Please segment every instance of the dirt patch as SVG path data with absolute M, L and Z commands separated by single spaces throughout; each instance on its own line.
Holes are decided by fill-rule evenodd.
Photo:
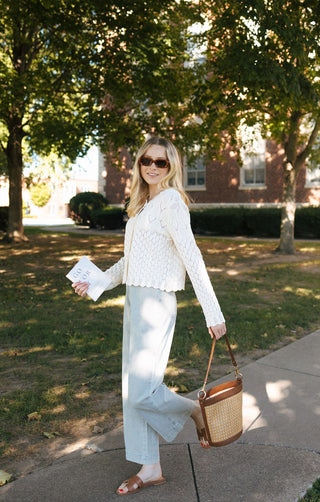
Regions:
M 7 452 L 8 456 L 1 459 L 0 464 L 0 468 L 12 474 L 14 479 L 24 476 L 41 467 L 42 468 L 49 465 L 54 461 L 79 449 L 84 448 L 88 442 L 99 435 L 110 431 L 122 425 L 121 398 L 116 396 L 111 392 L 98 395 L 93 405 L 98 410 L 90 416 L 80 419 L 72 419 L 59 426 L 59 436 L 51 432 L 52 437 L 46 437 L 45 426 L 42 433 L 36 433 L 32 435 L 25 436 L 21 435 L 15 443 L 13 448 Z

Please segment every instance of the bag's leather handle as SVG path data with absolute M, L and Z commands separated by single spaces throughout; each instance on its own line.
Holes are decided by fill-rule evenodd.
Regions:
M 224 335 L 226 341 L 229 352 L 233 365 L 235 369 L 235 376 L 238 380 L 242 378 L 242 376 L 239 372 L 237 364 L 234 356 L 228 339 L 227 334 Z M 215 348 L 216 338 L 214 335 L 209 362 L 205 379 L 204 384 L 202 389 L 203 393 L 205 390 L 205 386 L 206 386 L 213 357 L 214 350 Z

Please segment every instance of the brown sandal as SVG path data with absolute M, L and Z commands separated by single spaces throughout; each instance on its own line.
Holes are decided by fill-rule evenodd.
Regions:
M 158 485 L 162 484 L 166 482 L 166 479 L 162 476 L 159 478 L 155 480 L 144 483 L 139 476 L 135 475 L 133 476 L 127 480 L 126 480 L 121 484 L 125 484 L 127 491 L 123 491 L 120 487 L 116 490 L 116 494 L 121 495 L 126 495 L 133 494 L 149 486 Z
M 205 449 L 210 449 L 210 447 L 206 434 L 205 428 L 202 428 L 200 431 L 197 427 L 197 432 L 198 438 L 201 443 L 201 447 Z M 203 441 L 206 441 L 207 444 L 204 444 Z

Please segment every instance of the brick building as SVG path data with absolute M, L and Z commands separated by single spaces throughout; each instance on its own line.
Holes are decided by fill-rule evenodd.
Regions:
M 278 205 L 282 202 L 283 171 L 282 166 L 284 152 L 273 142 L 260 139 L 254 149 L 254 153 L 243 153 L 243 166 L 239 166 L 232 151 L 225 151 L 223 161 L 214 160 L 207 162 L 203 159 L 199 158 L 194 166 L 184 165 L 184 185 L 193 202 L 198 205 L 251 205 L 255 206 Z M 121 155 L 121 167 L 116 167 L 105 164 L 105 185 L 104 189 L 106 197 L 110 204 L 123 204 L 130 194 L 131 172 L 131 157 L 124 149 Z M 320 205 L 320 167 L 312 170 L 305 166 L 298 175 L 296 193 L 296 200 L 298 205 Z

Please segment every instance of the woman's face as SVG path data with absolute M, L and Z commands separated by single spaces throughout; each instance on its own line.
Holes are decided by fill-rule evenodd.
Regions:
M 169 170 L 169 166 L 165 167 L 157 167 L 153 161 L 150 166 L 145 166 L 140 162 L 140 171 L 141 175 L 144 180 L 149 186 L 149 190 L 153 192 L 157 191 L 161 187 L 159 185 L 163 178 L 167 175 Z M 159 159 L 163 160 L 167 160 L 167 156 L 165 147 L 158 145 L 151 145 L 142 157 L 147 157 L 155 161 Z

